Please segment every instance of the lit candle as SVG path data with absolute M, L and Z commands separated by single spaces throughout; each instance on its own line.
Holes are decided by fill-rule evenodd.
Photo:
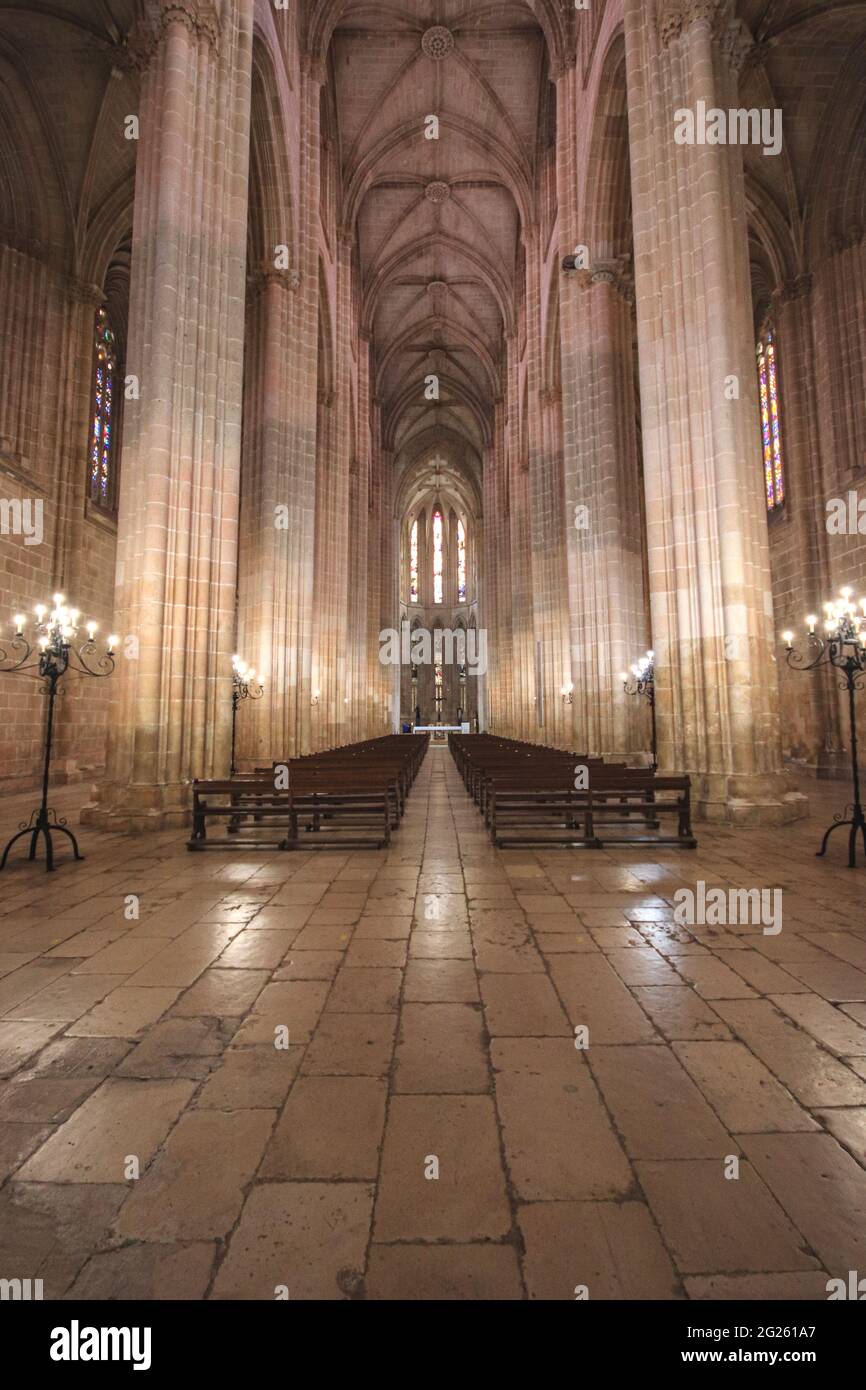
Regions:
M 45 605 L 40 604 L 36 606 L 34 611 L 38 621 L 42 623 L 45 617 L 46 611 L 47 611 Z
M 793 633 L 789 630 L 782 634 L 786 647 L 790 649 L 792 647 L 793 639 Z
M 111 655 L 119 639 L 116 635 L 109 635 L 107 642 L 107 646 L 108 654 Z
M 58 608 L 64 603 L 65 597 L 62 593 L 55 593 L 53 596 L 53 601 Z
M 97 627 L 97 623 L 91 621 L 86 624 L 88 638 L 92 643 Z
M 815 615 L 807 615 L 806 620 L 810 635 L 814 635 L 817 619 Z
M 15 616 L 14 620 L 16 627 L 16 635 L 20 637 L 23 633 L 24 623 L 25 620 L 24 615 L 19 614 Z

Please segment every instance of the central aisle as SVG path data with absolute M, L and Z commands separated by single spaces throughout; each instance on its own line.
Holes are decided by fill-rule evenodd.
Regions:
M 25 862 L 11 869 L 0 927 L 0 1075 L 5 1148 L 0 1153 L 0 1249 L 10 1267 L 45 1277 L 45 1298 L 150 1298 L 433 1299 L 592 1298 L 826 1298 L 826 1280 L 864 1266 L 866 1066 L 866 932 L 853 925 L 857 880 L 815 859 L 809 827 L 744 835 L 703 827 L 697 852 L 495 851 L 446 748 L 431 745 L 390 851 L 292 854 L 238 848 L 190 856 L 177 832 L 133 839 L 89 834 L 86 860 L 50 876 Z M 784 931 L 773 937 L 749 927 L 685 930 L 674 924 L 673 893 L 698 878 L 743 888 L 760 882 L 770 852 L 785 895 Z M 139 921 L 124 912 L 130 891 L 140 897 Z M 128 1155 L 139 1156 L 141 1177 L 127 1179 Z M 587 1029 L 589 1047 L 576 1049 L 574 1028 Z

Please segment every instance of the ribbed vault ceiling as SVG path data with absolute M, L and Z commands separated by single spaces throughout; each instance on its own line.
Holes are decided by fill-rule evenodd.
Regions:
M 356 238 L 362 278 L 362 325 L 373 339 L 376 382 L 386 436 L 396 449 L 430 428 L 452 432 L 481 449 L 490 437 L 494 399 L 499 390 L 504 335 L 515 325 L 522 224 L 530 216 L 541 104 L 547 84 L 546 40 L 530 7 L 519 0 L 492 4 L 420 0 L 374 6 L 359 0 L 344 7 L 333 35 L 330 58 L 346 227 Z M 440 403 L 424 400 L 424 378 L 434 373 L 440 379 Z M 439 140 L 424 138 L 430 115 L 439 118 Z

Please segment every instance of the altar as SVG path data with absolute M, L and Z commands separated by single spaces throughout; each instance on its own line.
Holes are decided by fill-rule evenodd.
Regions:
M 438 724 L 427 726 L 417 725 L 413 726 L 413 733 L 420 734 L 430 734 L 431 741 L 441 743 L 447 742 L 448 733 L 458 733 L 469 734 L 471 725 L 467 722 L 457 725 L 447 725 Z

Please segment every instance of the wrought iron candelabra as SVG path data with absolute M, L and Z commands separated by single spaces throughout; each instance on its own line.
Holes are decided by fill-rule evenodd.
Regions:
M 624 671 L 621 675 L 624 690 L 628 695 L 645 695 L 650 707 L 651 717 L 651 739 L 652 767 L 655 772 L 658 768 L 657 747 L 657 734 L 654 681 L 654 652 L 650 649 L 647 654 L 631 667 L 631 676 Z
M 260 678 L 257 682 L 255 668 L 250 667 L 235 654 L 232 663 L 233 686 L 232 691 L 232 726 L 230 775 L 235 777 L 237 770 L 235 756 L 237 711 L 242 700 L 249 699 L 258 699 L 264 695 L 264 687 Z M 318 703 L 317 697 L 312 703 Z
M 866 818 L 861 800 L 858 758 L 855 695 L 858 690 L 863 689 L 866 672 L 866 598 L 859 602 L 860 613 L 852 600 L 852 590 L 843 588 L 839 599 L 825 604 L 824 636 L 816 634 L 817 616 L 807 616 L 809 647 L 806 651 L 797 651 L 793 645 L 793 632 L 784 632 L 788 665 L 793 669 L 811 671 L 823 665 L 831 667 L 840 673 L 838 688 L 847 692 L 850 732 L 853 803 L 842 813 L 837 814 L 825 833 L 816 858 L 825 854 L 830 836 L 837 828 L 849 827 L 848 866 L 855 867 L 858 831 L 862 834 L 864 848 L 866 852 Z
M 83 859 L 75 836 L 62 818 L 48 807 L 48 796 L 55 702 L 58 697 L 58 685 L 68 671 L 98 678 L 109 676 L 115 667 L 113 652 L 117 639 L 109 635 L 105 652 L 99 654 L 95 640 L 96 623 L 86 623 L 87 638 L 78 645 L 79 611 L 66 607 L 64 594 L 54 594 L 54 609 L 49 613 L 46 605 L 40 604 L 35 607 L 35 646 L 25 634 L 25 619 L 22 614 L 15 617 L 15 635 L 7 645 L 0 645 L 0 671 L 12 674 L 36 671 L 36 675 L 28 678 L 43 681 L 48 701 L 45 725 L 41 804 L 5 845 L 0 865 L 0 872 L 4 868 L 11 848 L 17 840 L 30 836 L 29 860 L 35 859 L 39 836 L 43 837 L 46 854 L 46 871 L 54 869 L 53 832 L 61 832 L 71 841 L 75 859 Z

